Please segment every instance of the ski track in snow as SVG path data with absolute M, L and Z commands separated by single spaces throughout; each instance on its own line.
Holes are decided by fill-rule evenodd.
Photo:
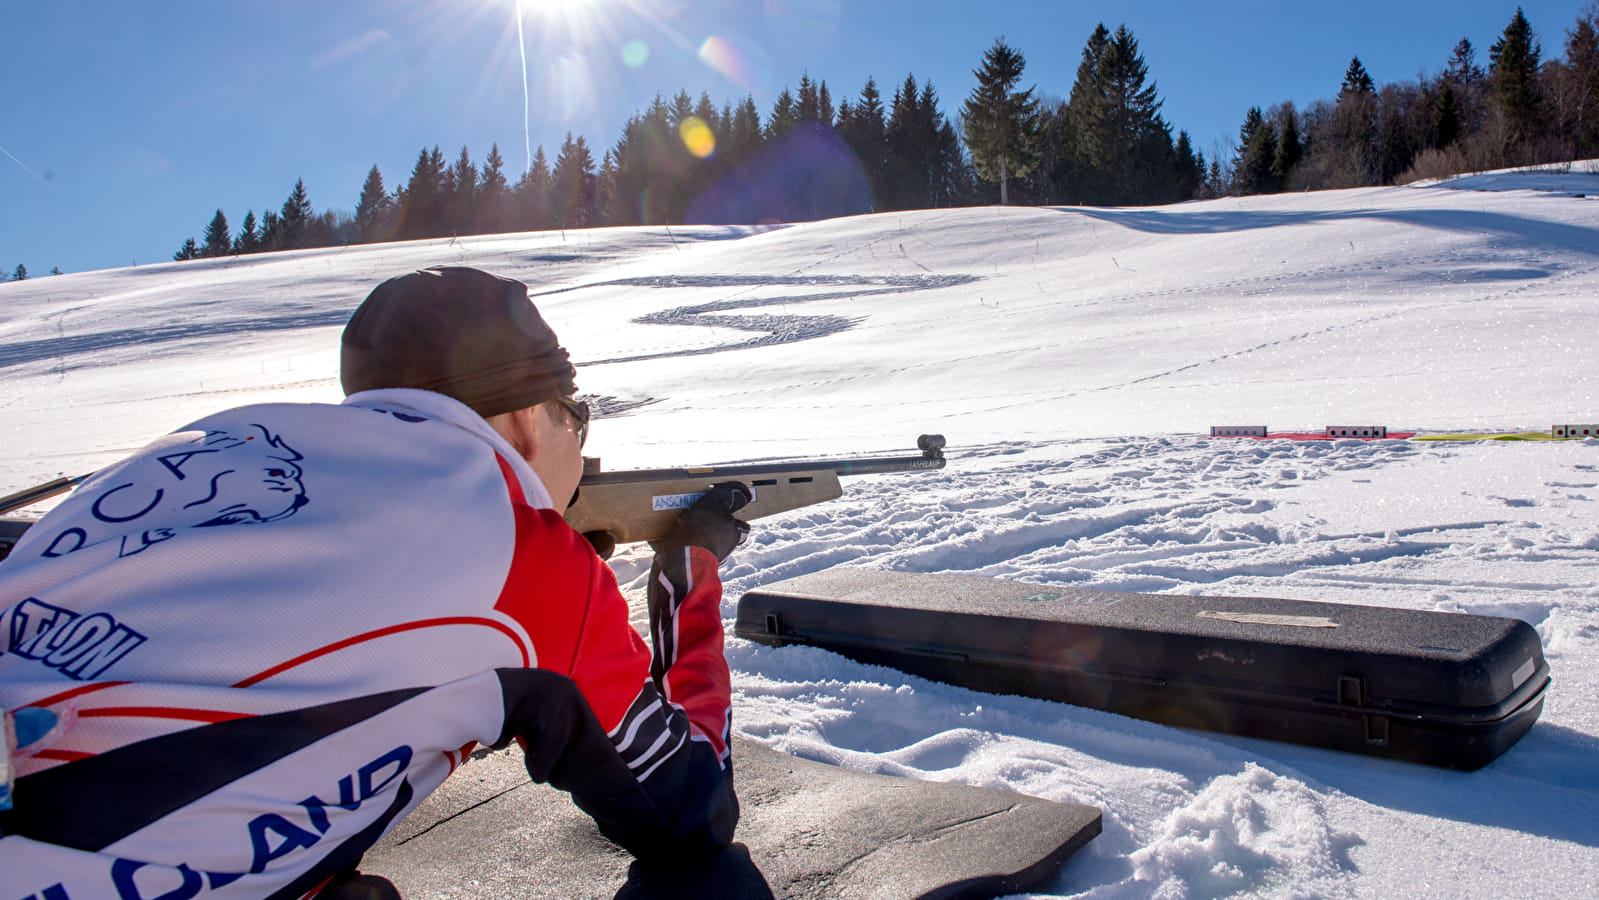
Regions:
M 974 276 L 855 276 L 837 275 L 785 276 L 681 275 L 614 280 L 548 292 L 559 293 L 587 288 L 639 287 L 657 289 L 734 289 L 735 297 L 658 311 L 633 319 L 637 324 L 684 325 L 758 333 L 761 337 L 697 348 L 664 351 L 577 362 L 576 366 L 585 367 L 718 353 L 822 338 L 854 327 L 861 319 L 835 315 L 789 315 L 728 316 L 715 313 L 845 299 L 852 299 L 966 285 L 978 279 Z M 786 291 L 776 296 L 735 296 L 773 287 Z M 814 287 L 835 287 L 843 290 L 804 294 L 795 290 Z

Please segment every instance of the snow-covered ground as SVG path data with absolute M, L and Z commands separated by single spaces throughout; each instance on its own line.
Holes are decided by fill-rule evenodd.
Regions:
M 1263 441 L 1202 438 L 1213 423 L 1304 430 L 1371 424 L 1427 432 L 1547 430 L 1552 424 L 1599 422 L 1599 165 L 1580 163 L 1559 171 L 1493 173 L 1429 186 L 1228 199 L 1156 209 L 977 209 L 895 213 L 775 228 L 609 229 L 346 248 L 69 275 L 0 285 L 0 491 L 90 469 L 219 407 L 260 400 L 337 401 L 337 336 L 347 315 L 378 280 L 428 264 L 470 264 L 525 280 L 580 363 L 580 387 L 604 409 L 589 445 L 612 468 L 905 450 L 922 431 L 947 434 L 951 464 L 941 472 L 848 479 L 844 499 L 762 522 L 726 568 L 728 618 L 746 589 L 835 565 L 962 573 L 1120 590 L 1277 596 L 1513 616 L 1538 628 L 1555 678 L 1540 723 L 1498 762 L 1470 774 L 1178 729 L 1060 704 L 978 693 L 848 661 L 819 649 L 730 642 L 740 732 L 791 753 L 876 771 L 999 787 L 1102 807 L 1105 831 L 1064 868 L 1047 897 L 1599 897 L 1599 442 Z M 647 558 L 625 548 L 613 564 L 634 593 Z

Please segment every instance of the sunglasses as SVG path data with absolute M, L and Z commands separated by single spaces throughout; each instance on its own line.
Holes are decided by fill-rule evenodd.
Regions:
M 580 450 L 585 445 L 591 413 L 589 405 L 585 402 L 562 398 L 556 400 L 562 408 L 573 418 L 577 425 L 575 432 L 578 439 Z

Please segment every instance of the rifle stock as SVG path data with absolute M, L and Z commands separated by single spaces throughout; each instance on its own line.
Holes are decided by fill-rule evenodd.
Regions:
M 833 499 L 843 495 L 839 477 L 846 476 L 939 469 L 945 466 L 942 435 L 923 435 L 917 439 L 920 456 L 855 458 L 760 464 L 657 469 L 591 473 L 583 475 L 576 500 L 564 515 L 575 530 L 590 537 L 597 547 L 665 538 L 679 514 L 716 482 L 739 481 L 751 487 L 756 498 L 735 515 L 745 522 Z

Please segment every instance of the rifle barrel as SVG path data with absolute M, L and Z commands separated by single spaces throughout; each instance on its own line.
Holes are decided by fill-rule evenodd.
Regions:
M 0 497 L 0 515 L 28 506 L 69 490 L 86 479 L 87 475 L 68 477 L 64 476 L 43 484 Z
M 580 485 L 594 485 L 678 480 L 691 478 L 712 481 L 749 479 L 802 472 L 830 470 L 841 476 L 848 476 L 939 469 L 944 467 L 946 461 L 942 453 L 944 442 L 942 436 L 924 435 L 918 440 L 923 452 L 920 456 L 831 459 L 774 463 L 613 471 L 588 474 L 581 478 Z

